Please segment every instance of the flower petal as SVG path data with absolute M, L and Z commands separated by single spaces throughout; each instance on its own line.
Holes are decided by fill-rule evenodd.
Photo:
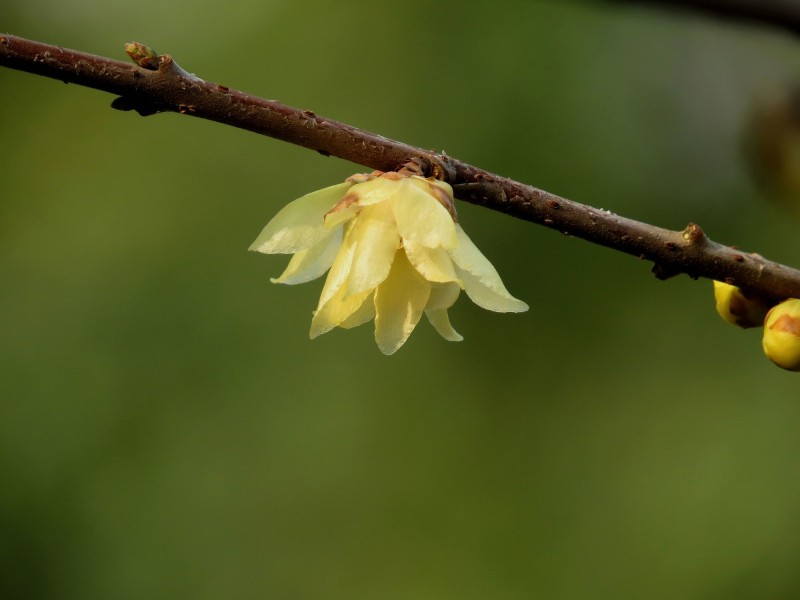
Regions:
M 265 227 L 249 249 L 264 253 L 293 253 L 310 248 L 328 235 L 331 230 L 324 227 L 324 216 L 349 189 L 353 184 L 346 182 L 313 192 L 293 201 L 281 209 Z
M 486 309 L 498 312 L 523 312 L 529 309 L 527 304 L 511 296 L 503 284 L 497 272 L 488 260 L 472 242 L 460 226 L 455 224 L 459 242 L 458 246 L 449 252 L 456 265 L 456 271 L 463 284 L 463 288 L 473 302 Z
M 324 215 L 324 226 L 330 230 L 353 218 L 361 208 L 357 203 L 357 196 L 349 192 L 332 208 Z
M 452 260 L 446 250 L 440 247 L 434 248 L 430 248 L 409 240 L 404 241 L 405 252 L 410 262 L 418 272 L 428 281 L 442 283 L 458 281 Z
M 420 318 L 430 295 L 430 286 L 417 275 L 402 250 L 397 251 L 388 277 L 375 291 L 375 338 L 380 351 L 388 355 L 393 354 L 407 340 Z
M 346 329 L 353 328 L 372 320 L 375 318 L 375 312 L 374 295 L 370 293 L 364 300 L 359 308 L 343 321 L 338 326 Z
M 496 288 L 488 286 L 480 279 L 467 271 L 457 268 L 458 273 L 464 286 L 464 290 L 472 301 L 479 306 L 485 309 L 497 312 L 525 312 L 529 308 L 527 304 L 513 297 L 507 292 L 498 292 Z
M 458 240 L 453 219 L 448 211 L 431 194 L 428 190 L 428 182 L 412 176 L 398 181 L 400 188 L 391 201 L 399 233 L 404 240 L 409 240 L 430 248 L 441 246 L 449 249 L 457 246 Z
M 271 282 L 292 285 L 307 282 L 319 277 L 330 268 L 342 243 L 342 228 L 331 231 L 328 238 L 321 241 L 307 250 L 301 250 L 294 254 L 284 272 L 277 278 L 271 278 Z
M 357 205 L 364 207 L 382 202 L 396 193 L 399 189 L 397 180 L 390 179 L 382 177 L 377 177 L 366 182 L 355 185 L 351 191 L 358 196 Z
M 432 287 L 429 299 L 426 305 L 426 310 L 433 310 L 448 309 L 454 305 L 460 293 L 461 289 L 457 283 L 450 283 L 443 285 L 435 285 Z
M 425 314 L 431 324 L 442 337 L 449 341 L 459 342 L 463 340 L 463 336 L 454 330 L 450 323 L 448 314 L 446 309 L 436 309 L 434 310 L 426 309 Z
M 363 208 L 346 236 L 356 246 L 348 279 L 348 294 L 357 294 L 376 287 L 388 276 L 394 258 L 401 241 L 394 220 L 391 207 L 387 202 Z
M 332 264 L 321 293 L 318 305 L 318 310 L 343 287 L 346 289 L 345 283 L 349 274 L 355 247 L 351 240 L 345 232 L 343 242 Z
M 309 335 L 312 340 L 322 334 L 327 332 L 345 322 L 360 309 L 372 294 L 372 289 L 357 295 L 348 295 L 345 288 L 341 286 L 334 295 L 325 302 L 314 314 Z M 360 314 L 354 320 L 361 318 Z

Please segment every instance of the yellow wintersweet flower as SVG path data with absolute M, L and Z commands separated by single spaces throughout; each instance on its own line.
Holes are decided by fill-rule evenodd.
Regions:
M 762 340 L 763 349 L 767 357 L 778 366 L 789 371 L 800 371 L 800 299 L 788 299 L 775 306 L 768 312 L 764 324 L 764 332 Z
M 435 329 L 447 340 L 460 342 L 463 338 L 451 326 L 447 311 L 455 302 L 462 288 L 478 306 L 497 312 L 521 312 L 529 309 L 527 305 L 509 294 L 493 266 L 474 245 L 455 220 L 452 188 L 445 182 L 413 175 L 376 172 L 370 175 L 355 175 L 345 182 L 306 195 L 285 206 L 267 225 L 249 249 L 261 252 L 293 254 L 287 268 L 273 283 L 295 284 L 313 280 L 330 269 L 311 323 L 310 335 L 312 339 L 336 327 L 351 328 L 374 319 L 376 344 L 384 354 L 392 354 L 403 345 L 424 313 Z
M 713 286 L 717 312 L 727 323 L 745 328 L 759 327 L 763 325 L 766 315 L 770 308 L 766 301 L 756 295 L 748 293 L 733 285 L 727 283 L 714 280 Z

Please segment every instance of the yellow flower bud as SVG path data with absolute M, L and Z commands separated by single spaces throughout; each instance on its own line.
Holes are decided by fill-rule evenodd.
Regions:
M 719 314 L 727 323 L 744 328 L 760 327 L 770 307 L 758 296 L 747 294 L 737 287 L 720 281 L 714 281 L 714 294 L 716 302 L 716 309 Z
M 764 333 L 762 343 L 766 356 L 779 367 L 792 371 L 800 371 L 800 299 L 789 299 L 771 309 L 767 315 L 764 325 Z

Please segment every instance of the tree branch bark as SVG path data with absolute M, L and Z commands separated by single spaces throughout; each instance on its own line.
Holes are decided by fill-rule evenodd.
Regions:
M 135 110 L 144 116 L 158 112 L 175 112 L 231 125 L 384 171 L 397 170 L 412 160 L 451 183 L 460 199 L 511 215 L 654 263 L 653 271 L 661 280 L 683 273 L 695 278 L 702 277 L 728 282 L 775 302 L 791 297 L 800 297 L 800 271 L 711 241 L 696 224 L 689 224 L 684 231 L 671 231 L 587 206 L 486 171 L 448 156 L 408 145 L 299 109 L 254 96 L 203 80 L 184 71 L 168 55 L 141 60 L 129 50 L 137 65 L 7 35 L 0 37 L 0 65 L 120 95 L 111 105 L 122 110 Z

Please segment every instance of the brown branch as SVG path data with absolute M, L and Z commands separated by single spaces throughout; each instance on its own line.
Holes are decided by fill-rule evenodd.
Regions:
M 319 116 L 310 111 L 293 108 L 202 80 L 183 71 L 169 56 L 153 57 L 140 53 L 133 44 L 126 47 L 136 65 L 6 35 L 0 37 L 0 65 L 98 89 L 119 95 L 112 106 L 125 110 L 133 109 L 144 115 L 169 111 L 216 121 L 279 139 L 380 170 L 397 170 L 410 161 L 424 164 L 452 184 L 459 198 L 495 210 L 653 262 L 656 276 L 663 279 L 679 274 L 726 281 L 775 301 L 790 297 L 800 297 L 800 271 L 711 241 L 697 225 L 691 224 L 683 231 L 670 231 L 587 206 L 488 172 L 445 155 L 414 147 Z
M 785 29 L 795 34 L 800 34 L 800 4 L 795 0 L 622 0 L 628 2 L 651 3 L 684 8 L 696 9 L 707 14 L 762 24 Z

